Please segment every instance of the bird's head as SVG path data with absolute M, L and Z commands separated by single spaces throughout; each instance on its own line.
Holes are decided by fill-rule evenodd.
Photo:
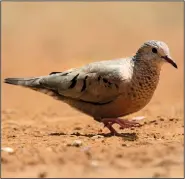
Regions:
M 140 58 L 142 60 L 148 60 L 157 65 L 160 66 L 165 63 L 167 62 L 169 63 L 176 68 L 177 68 L 177 64 L 172 59 L 170 56 L 169 49 L 167 45 L 163 42 L 161 41 L 151 40 L 146 42 L 137 50 L 136 57 Z

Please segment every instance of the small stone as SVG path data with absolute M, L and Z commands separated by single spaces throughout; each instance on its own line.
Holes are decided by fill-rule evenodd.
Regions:
M 164 121 L 164 118 L 161 118 L 158 120 L 163 121 Z
M 174 121 L 174 118 L 170 118 L 169 121 Z
M 96 167 L 98 167 L 99 163 L 97 160 L 92 160 L 91 162 L 91 166 Z
M 104 136 L 100 135 L 96 135 L 90 138 L 93 139 L 104 138 Z
M 73 140 L 72 146 L 78 147 L 82 146 L 82 141 L 80 140 L 75 140 L 74 142 Z
M 81 127 L 75 127 L 74 130 L 81 130 L 83 128 Z
M 135 116 L 137 117 L 133 117 L 132 120 L 133 121 L 138 121 L 142 120 L 146 118 L 145 116 Z
M 40 178 L 46 178 L 47 174 L 46 172 L 40 172 L 38 176 Z
M 14 153 L 14 150 L 12 148 L 8 147 L 2 147 L 1 150 L 2 151 L 9 153 Z

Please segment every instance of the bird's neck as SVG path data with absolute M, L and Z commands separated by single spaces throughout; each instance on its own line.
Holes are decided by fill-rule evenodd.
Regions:
M 141 80 L 142 79 L 143 83 L 145 83 L 149 86 L 147 87 L 151 87 L 151 89 L 155 89 L 157 86 L 159 80 L 161 68 L 161 66 L 156 63 L 154 63 L 148 60 L 140 59 L 134 59 L 133 57 L 133 67 L 134 65 L 133 72 L 133 78 L 136 78 L 137 81 L 138 76 Z M 149 63 L 150 62 L 152 63 Z
M 141 60 L 140 56 L 137 55 L 132 58 L 134 67 L 134 70 L 140 72 L 138 73 L 147 74 L 148 71 L 148 74 L 159 75 L 160 75 L 161 68 L 162 64 L 158 63 L 157 64 L 157 60 L 151 60 L 142 58 Z
M 158 84 L 160 75 L 161 67 L 154 63 L 149 63 L 149 61 L 148 60 L 140 59 L 138 60 L 136 59 L 132 61 L 133 65 L 133 68 L 132 79 L 134 83 L 138 83 L 137 84 L 140 88 L 141 93 L 144 93 L 148 95 L 148 99 L 152 99 L 151 98 Z

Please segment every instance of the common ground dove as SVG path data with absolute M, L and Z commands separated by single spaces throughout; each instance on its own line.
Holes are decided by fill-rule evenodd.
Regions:
M 84 113 L 91 116 L 96 120 L 103 123 L 110 130 L 113 135 L 117 134 L 117 132 L 112 126 L 115 122 L 123 128 L 133 127 L 138 125 L 139 123 L 125 119 L 119 119 L 118 117 L 125 116 L 140 110 L 148 104 L 152 97 L 157 86 L 159 79 L 161 68 L 162 65 L 167 62 L 177 68 L 177 66 L 170 56 L 169 49 L 165 43 L 161 41 L 152 40 L 144 43 L 138 50 L 134 56 L 130 57 L 91 63 L 81 67 L 72 69 L 62 72 L 53 72 L 46 76 L 35 77 L 31 78 L 6 78 L 3 82 L 10 84 L 24 86 L 51 96 L 66 103 Z

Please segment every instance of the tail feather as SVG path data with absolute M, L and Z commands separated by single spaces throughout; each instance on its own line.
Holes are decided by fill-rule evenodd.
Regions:
M 36 91 L 46 94 L 50 96 L 51 96 L 57 100 L 61 100 L 63 98 L 57 93 L 58 92 L 52 89 L 48 87 L 50 86 L 46 87 L 43 83 L 42 85 L 42 79 L 41 77 L 37 77 L 35 78 L 8 78 L 4 79 L 4 81 L 5 83 L 13 85 L 17 85 L 29 88 Z
M 19 85 L 27 87 L 39 87 L 40 83 L 39 85 L 39 78 L 7 78 L 3 80 L 5 81 L 3 82 L 14 85 Z

